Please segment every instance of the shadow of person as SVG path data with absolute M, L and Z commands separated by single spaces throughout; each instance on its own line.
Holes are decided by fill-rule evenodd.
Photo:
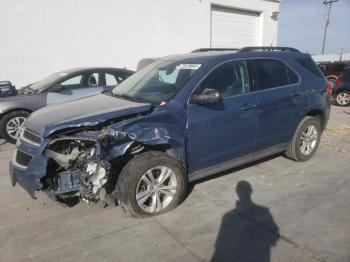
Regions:
M 236 189 L 239 199 L 236 203 L 236 207 L 224 215 L 215 245 L 215 251 L 211 260 L 213 262 L 219 261 L 246 262 L 269 262 L 270 258 L 271 248 L 276 245 L 279 238 L 279 230 L 268 208 L 263 206 L 259 206 L 252 201 L 251 196 L 253 191 L 249 182 L 245 181 L 240 181 L 237 185 Z

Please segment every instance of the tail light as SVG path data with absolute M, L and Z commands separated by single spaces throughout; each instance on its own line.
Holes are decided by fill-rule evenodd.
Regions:
M 331 85 L 327 80 L 326 85 L 326 91 L 328 96 L 331 97 L 332 93 L 332 86 Z
M 335 79 L 335 84 L 338 85 L 342 83 L 343 81 L 343 75 L 339 75 L 341 76 L 337 77 L 336 81 Z

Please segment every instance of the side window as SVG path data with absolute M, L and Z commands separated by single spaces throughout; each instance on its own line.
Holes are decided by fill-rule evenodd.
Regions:
M 67 89 L 72 88 L 79 88 L 81 85 L 82 75 L 77 75 L 79 76 L 75 76 L 64 81 L 60 83 L 63 87 Z
M 198 95 L 202 93 L 204 89 L 215 89 L 225 98 L 234 96 L 249 92 L 249 81 L 248 74 L 247 65 L 246 61 L 234 61 L 232 62 L 228 62 L 220 66 L 215 69 L 204 79 L 200 85 L 196 90 L 194 94 Z
M 95 72 L 96 73 L 92 73 L 88 78 L 88 87 L 95 87 L 99 86 L 99 73 Z
M 129 75 L 125 73 L 107 73 L 106 71 L 105 76 L 106 86 L 116 86 L 129 77 Z
M 120 83 L 129 77 L 131 74 L 127 74 L 123 73 L 124 74 L 120 74 L 116 76 L 117 78 L 118 83 Z
M 298 83 L 299 79 L 299 78 L 296 73 L 287 66 L 286 65 L 287 70 L 288 80 L 289 80 L 289 84 L 294 84 Z
M 116 86 L 121 82 L 117 80 L 115 76 L 116 75 L 114 75 L 110 73 L 105 73 L 106 86 Z
M 314 61 L 310 58 L 299 58 L 295 60 L 298 63 L 307 70 L 317 76 L 321 78 L 325 78 L 324 77 L 321 71 L 317 66 Z
M 256 91 L 268 89 L 288 85 L 289 81 L 287 73 L 286 65 L 282 62 L 278 60 L 270 59 L 255 59 L 249 61 L 251 73 L 254 80 L 254 91 Z

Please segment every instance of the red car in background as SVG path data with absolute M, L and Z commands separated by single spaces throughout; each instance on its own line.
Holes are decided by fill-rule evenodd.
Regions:
M 318 63 L 319 66 L 325 76 L 332 86 L 334 86 L 336 80 L 344 70 L 345 68 L 350 67 L 350 61 L 346 61 L 342 62 L 322 62 Z
M 350 104 L 350 67 L 346 67 L 336 80 L 334 86 L 332 90 L 332 96 L 338 106 L 349 106 Z

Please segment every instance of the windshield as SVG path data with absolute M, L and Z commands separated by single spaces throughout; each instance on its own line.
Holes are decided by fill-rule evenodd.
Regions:
M 120 96 L 138 102 L 146 102 L 156 104 L 167 101 L 176 95 L 192 77 L 197 70 L 201 67 L 201 64 L 193 64 L 183 63 L 176 61 L 156 61 L 143 68 L 124 81 L 118 86 L 113 89 L 112 94 L 116 96 Z
M 50 84 L 56 81 L 62 77 L 68 74 L 64 72 L 58 72 L 60 73 L 55 73 L 29 86 L 29 88 L 35 91 L 41 91 L 47 87 Z

